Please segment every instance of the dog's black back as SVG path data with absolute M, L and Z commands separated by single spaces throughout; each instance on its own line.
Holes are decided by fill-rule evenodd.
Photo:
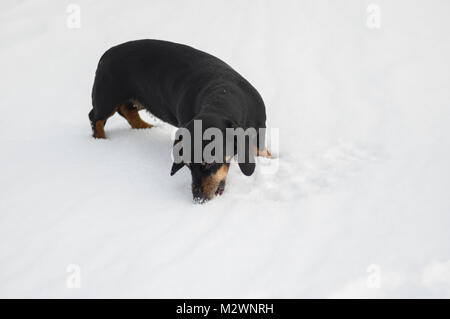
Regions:
M 178 127 L 184 127 L 176 133 L 189 131 L 186 136 L 194 147 L 190 148 L 186 142 L 179 136 L 174 145 L 174 150 L 181 146 L 184 155 L 188 155 L 191 148 L 191 156 L 180 161 L 173 161 L 171 176 L 185 166 L 189 167 L 192 177 L 192 191 L 194 200 L 202 202 L 223 193 L 231 158 L 237 154 L 239 169 L 249 177 L 255 170 L 254 155 L 270 154 L 264 147 L 264 137 L 259 129 L 265 128 L 266 115 L 263 100 L 253 86 L 228 65 L 216 57 L 187 46 L 159 40 L 140 40 L 122 44 L 109 49 L 99 61 L 92 93 L 93 108 L 89 114 L 94 138 L 105 138 L 104 126 L 108 118 L 113 115 L 116 111 L 126 119 L 132 128 L 151 128 L 151 124 L 147 123 L 140 118 L 138 111 L 143 108 L 162 120 Z M 226 134 L 228 128 L 252 129 L 244 139 L 226 138 L 222 149 L 225 153 L 218 151 L 213 161 L 207 161 L 202 155 L 210 138 L 202 135 L 208 128 L 215 128 Z M 196 143 L 198 135 L 196 125 L 201 122 L 201 150 Z M 254 148 L 257 142 L 258 149 Z
M 245 128 L 252 127 L 257 129 L 265 126 L 266 115 L 263 101 L 259 94 L 253 86 L 226 63 L 211 55 L 188 46 L 159 40 L 139 40 L 121 44 L 110 49 L 101 57 L 96 73 L 92 94 L 94 108 L 90 115 L 91 121 L 106 120 L 119 105 L 132 101 L 136 101 L 155 116 L 166 122 L 178 127 L 184 126 L 194 118 L 201 116 L 220 121 L 226 119 L 232 122 L 233 126 Z

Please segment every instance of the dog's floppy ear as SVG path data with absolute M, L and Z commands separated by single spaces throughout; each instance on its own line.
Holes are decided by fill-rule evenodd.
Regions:
M 238 151 L 238 163 L 239 167 L 243 174 L 247 176 L 251 176 L 254 172 L 256 167 L 254 155 L 252 151 L 251 152 L 249 142 L 249 138 L 247 135 L 245 138 L 245 149 L 244 154 L 240 154 Z
M 185 163 L 173 163 L 171 170 L 171 171 L 170 175 L 172 176 L 182 168 L 183 168 L 184 164 Z
M 247 176 L 251 176 L 254 172 L 256 167 L 256 164 L 254 163 L 239 163 L 239 166 L 243 174 Z
M 174 159 L 176 154 L 182 156 L 183 153 L 182 144 L 180 143 L 182 139 L 182 137 L 177 137 L 179 138 L 174 141 L 173 150 L 172 149 L 173 153 Z M 181 162 L 174 161 L 171 170 L 170 175 L 172 176 L 182 168 L 183 168 L 184 164 L 185 163 Z
M 238 163 L 239 167 L 243 174 L 247 176 L 251 176 L 254 172 L 256 167 L 254 155 L 250 149 L 252 148 L 250 141 L 255 142 L 257 137 L 245 135 L 244 143 L 243 147 L 238 145 L 238 139 L 235 135 L 233 140 L 231 139 L 227 131 L 226 136 L 226 140 L 230 139 L 232 143 L 234 143 L 234 150 L 233 154 L 227 154 L 228 156 L 238 154 Z M 225 119 L 226 128 L 239 129 L 239 125 L 234 121 L 230 119 Z M 228 150 L 228 145 L 226 145 L 226 150 Z

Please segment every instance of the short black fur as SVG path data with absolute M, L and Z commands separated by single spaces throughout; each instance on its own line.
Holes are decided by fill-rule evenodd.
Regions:
M 158 118 L 177 127 L 185 127 L 191 130 L 192 120 L 202 120 L 204 130 L 210 127 L 215 127 L 224 130 L 228 127 L 255 128 L 265 128 L 266 116 L 264 102 L 255 88 L 245 79 L 226 63 L 211 55 L 188 46 L 160 40 L 137 40 L 118 45 L 105 52 L 99 61 L 92 92 L 93 109 L 89 114 L 92 125 L 98 121 L 105 121 L 120 105 L 138 102 L 143 107 Z M 239 166 L 246 175 L 252 175 L 255 163 L 244 163 Z M 174 167 L 173 174 L 181 167 Z

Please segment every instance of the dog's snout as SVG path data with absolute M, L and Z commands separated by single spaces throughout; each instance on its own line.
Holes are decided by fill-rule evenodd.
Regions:
M 192 185 L 192 189 L 193 199 L 195 203 L 200 203 L 200 204 L 205 202 L 208 200 L 206 196 L 203 191 L 202 187 L 197 185 Z
M 225 187 L 225 180 L 221 180 L 219 183 L 219 184 L 215 192 L 215 195 L 219 196 L 223 194 Z

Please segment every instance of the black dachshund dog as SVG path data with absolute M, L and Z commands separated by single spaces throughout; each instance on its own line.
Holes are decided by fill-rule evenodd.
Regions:
M 227 128 L 253 128 L 258 131 L 266 127 L 266 115 L 264 102 L 255 88 L 245 79 L 227 64 L 214 56 L 185 45 L 159 40 L 137 40 L 118 45 L 105 52 L 98 63 L 92 93 L 93 108 L 89 114 L 94 138 L 105 138 L 104 126 L 108 118 L 117 112 L 127 120 L 132 128 L 149 128 L 153 127 L 140 118 L 138 111 L 144 109 L 163 121 L 179 128 L 184 128 L 190 131 L 194 137 L 194 121 L 199 120 L 202 124 L 202 133 L 209 128 L 216 128 L 224 132 Z M 236 153 L 235 147 L 232 154 L 224 154 L 223 160 L 208 163 L 203 160 L 173 163 L 171 176 L 185 165 L 192 171 L 192 191 L 195 200 L 203 202 L 221 194 L 224 190 L 230 160 Z M 240 170 L 249 177 L 255 170 L 254 155 L 270 157 L 270 153 L 262 146 L 257 146 L 253 152 L 247 153 L 239 163 Z

